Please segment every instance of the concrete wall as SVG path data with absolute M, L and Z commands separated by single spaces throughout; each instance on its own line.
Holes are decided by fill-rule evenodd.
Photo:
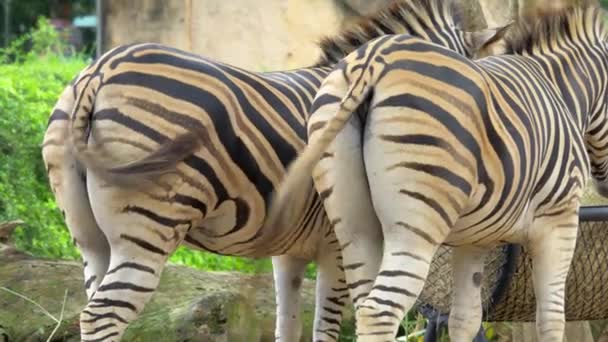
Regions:
M 333 34 L 338 31 L 346 17 L 339 3 L 328 0 L 128 0 L 104 0 L 104 24 L 103 51 L 120 44 L 135 42 L 159 42 L 253 70 L 272 70 L 294 68 L 308 65 L 314 62 L 319 53 L 316 43 L 322 36 Z
M 319 53 L 316 43 L 321 37 L 334 34 L 350 23 L 355 16 L 372 12 L 391 0 L 127 0 L 103 0 L 103 51 L 123 43 L 140 42 L 159 42 L 252 70 L 265 71 L 287 69 L 310 65 L 315 61 Z M 470 22 L 470 28 L 480 28 L 503 25 L 519 12 L 534 6 L 546 7 L 576 0 L 458 0 Z

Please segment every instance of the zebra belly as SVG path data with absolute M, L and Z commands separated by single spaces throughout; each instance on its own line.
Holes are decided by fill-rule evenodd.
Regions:
M 193 227 L 186 237 L 182 244 L 186 247 L 201 251 L 211 252 L 219 255 L 248 257 L 247 253 L 239 253 L 236 249 L 230 248 L 228 243 L 218 243 L 218 241 L 224 242 L 224 238 L 213 238 L 208 236 L 208 230 L 203 227 Z M 331 234 L 323 234 L 324 238 L 317 231 L 310 234 L 297 240 L 288 247 L 283 254 L 306 260 L 314 260 L 322 248 L 327 248 L 331 246 L 332 242 L 336 238 Z M 325 231 L 324 227 L 317 228 Z M 232 237 L 230 240 L 235 241 Z
M 237 209 L 233 201 L 225 201 L 212 212 L 201 222 L 191 228 L 186 237 L 183 244 L 191 248 L 223 255 L 248 257 L 249 248 L 253 242 L 252 238 L 262 227 L 256 222 L 263 222 L 263 218 L 249 216 L 246 223 L 239 222 Z M 324 215 L 320 216 L 289 227 L 284 228 L 293 231 L 291 238 L 286 242 L 280 254 L 284 254 L 307 260 L 313 260 L 318 254 L 320 249 L 329 247 L 335 239 L 329 223 Z M 317 207 L 317 202 L 312 204 Z
M 491 247 L 506 243 L 523 243 L 526 239 L 526 237 L 534 219 L 534 214 L 533 205 L 528 202 L 518 214 L 506 213 L 489 217 L 485 220 L 472 222 L 466 218 L 458 220 L 445 241 L 445 244 L 452 246 L 471 245 L 486 247 Z

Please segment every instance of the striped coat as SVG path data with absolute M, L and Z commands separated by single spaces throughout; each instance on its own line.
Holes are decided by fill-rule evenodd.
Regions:
M 366 41 L 386 33 L 407 32 L 470 56 L 476 45 L 488 38 L 490 32 L 470 33 L 457 29 L 448 2 L 434 0 L 401 1 L 363 21 L 353 29 L 322 42 L 323 56 L 316 66 L 292 71 L 256 73 L 157 44 L 138 44 L 119 47 L 107 53 L 83 71 L 65 91 L 52 114 L 43 147 L 43 155 L 55 196 L 85 263 L 85 280 L 89 302 L 81 316 L 82 340 L 118 341 L 128 324 L 137 317 L 157 286 L 162 269 L 169 255 L 181 244 L 224 255 L 253 256 L 273 256 L 278 303 L 277 338 L 286 341 L 299 340 L 301 328 L 298 291 L 306 264 L 313 259 L 318 265 L 315 340 L 337 340 L 342 309 L 348 296 L 342 269 L 340 250 L 317 194 L 311 186 L 305 196 L 306 208 L 284 227 L 289 233 L 261 249 L 260 230 L 264 222 L 270 194 L 282 179 L 285 168 L 305 145 L 307 113 L 316 92 L 334 62 Z
M 503 49 L 506 54 L 473 61 L 444 48 L 407 35 L 390 35 L 371 41 L 344 58 L 325 79 L 313 103 L 308 125 L 309 145 L 293 163 L 271 206 L 262 236 L 281 238 L 284 233 L 279 227 L 302 207 L 301 194 L 308 191 L 311 173 L 342 247 L 350 293 L 360 297 L 356 315 L 358 341 L 389 341 L 423 287 L 433 255 L 441 243 L 454 246 L 454 295 L 449 322 L 451 341 L 472 341 L 482 318 L 480 292 L 484 257 L 488 248 L 505 243 L 523 243 L 532 256 L 537 310 L 537 331 L 540 341 L 562 341 L 564 330 L 564 288 L 577 237 L 579 201 L 591 172 L 601 194 L 608 194 L 608 108 L 606 104 L 608 85 L 608 31 L 601 10 L 588 4 L 524 19 L 503 32 L 505 39 L 483 49 Z M 359 268 L 380 266 L 374 277 L 351 277 Z

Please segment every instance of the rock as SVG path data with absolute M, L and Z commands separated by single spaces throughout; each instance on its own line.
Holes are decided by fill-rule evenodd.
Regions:
M 204 272 L 183 266 L 168 265 L 163 273 L 159 288 L 138 319 L 131 324 L 124 337 L 124 341 L 208 341 L 212 342 L 243 341 L 274 341 L 275 299 L 271 274 L 247 275 L 235 272 Z M 65 291 L 68 291 L 63 323 L 54 336 L 53 341 L 79 341 L 78 315 L 85 304 L 85 293 L 82 282 L 82 267 L 78 262 L 55 260 L 45 260 L 22 256 L 10 258 L 0 254 L 0 286 L 10 289 L 35 301 L 57 319 L 61 312 Z M 0 341 L 45 341 L 56 325 L 41 309 L 19 297 L 0 289 Z M 314 281 L 304 280 L 303 287 L 304 330 L 302 341 L 311 341 L 314 304 Z
M 480 0 L 479 3 L 482 10 L 482 15 L 485 19 L 488 27 L 496 27 L 504 25 L 510 21 L 517 16 L 518 10 L 518 0 Z
M 338 0 L 337 2 L 341 4 L 345 7 L 344 11 L 350 12 L 354 15 L 366 15 L 374 12 L 389 4 L 392 0 L 378 0 L 374 1 L 362 0 Z

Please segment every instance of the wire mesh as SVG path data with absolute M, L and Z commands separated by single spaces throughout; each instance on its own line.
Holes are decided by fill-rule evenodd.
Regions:
M 566 291 L 566 317 L 567 321 L 608 319 L 608 255 L 608 221 L 597 221 L 598 216 L 590 218 L 596 221 L 581 221 L 574 257 L 567 280 Z M 486 261 L 484 280 L 482 284 L 482 298 L 484 305 L 484 321 L 535 321 L 535 299 L 532 281 L 532 266 L 530 258 L 525 248 L 513 245 L 498 247 L 490 253 Z M 453 284 L 451 262 L 451 247 L 442 247 L 436 254 L 424 289 L 418 300 L 419 310 L 424 311 L 433 310 L 440 314 L 448 314 L 451 301 Z M 606 216 L 608 207 L 604 207 L 602 215 Z

